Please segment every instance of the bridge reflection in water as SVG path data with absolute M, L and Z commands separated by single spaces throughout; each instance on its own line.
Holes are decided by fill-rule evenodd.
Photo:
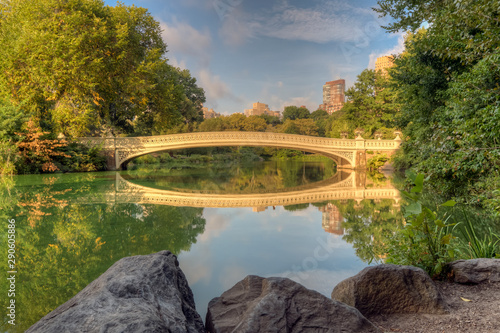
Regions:
M 333 178 L 307 185 L 271 192 L 247 194 L 230 194 L 212 193 L 204 191 L 177 191 L 156 189 L 136 184 L 123 178 L 118 172 L 116 176 L 116 192 L 110 199 L 118 203 L 133 203 L 196 207 L 210 208 L 221 207 L 253 207 L 255 211 L 271 206 L 283 206 L 328 201 L 353 199 L 359 201 L 366 199 L 394 199 L 397 206 L 399 202 L 399 191 L 389 184 L 382 187 L 366 187 L 366 174 L 357 171 L 341 170 L 336 173 Z

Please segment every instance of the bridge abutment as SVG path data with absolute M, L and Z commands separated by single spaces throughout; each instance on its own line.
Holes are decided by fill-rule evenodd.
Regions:
M 101 151 L 101 154 L 106 158 L 106 162 L 107 170 L 112 171 L 113 171 L 117 170 L 116 163 L 116 149 L 105 149 Z
M 366 159 L 366 150 L 359 150 L 355 152 L 356 157 L 354 170 L 355 169 L 362 169 L 362 170 L 366 169 L 367 162 Z

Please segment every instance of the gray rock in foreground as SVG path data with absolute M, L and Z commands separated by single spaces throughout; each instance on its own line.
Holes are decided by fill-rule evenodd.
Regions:
M 432 280 L 424 270 L 415 267 L 384 264 L 366 268 L 356 275 L 340 282 L 332 292 L 331 298 L 357 308 L 365 316 L 380 314 L 409 313 L 428 313 L 439 314 L 447 312 L 447 307 Z
M 375 327 L 355 309 L 339 302 L 334 301 L 315 291 L 310 290 L 291 280 L 284 278 L 263 278 L 256 276 L 248 276 L 219 297 L 212 299 L 208 306 L 206 325 L 207 331 L 215 333 L 234 332 L 244 333 L 273 332 L 332 332 L 381 332 Z
M 482 258 L 478 259 L 462 260 L 455 261 L 449 264 L 453 274 L 454 282 L 465 284 L 470 284 L 489 283 L 500 282 L 500 259 L 491 259 Z
M 30 328 L 27 332 L 69 332 L 73 333 L 88 332 L 204 332 L 203 322 L 196 311 L 192 292 L 181 269 L 179 268 L 177 258 L 167 250 L 158 253 L 144 256 L 134 256 L 121 259 L 74 297 L 44 317 Z

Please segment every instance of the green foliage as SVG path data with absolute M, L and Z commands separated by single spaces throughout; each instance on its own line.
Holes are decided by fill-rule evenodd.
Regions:
M 327 111 L 320 109 L 318 109 L 310 114 L 310 118 L 316 121 L 319 121 L 317 120 L 328 118 L 329 115 Z
M 364 200 L 358 203 L 354 200 L 349 200 L 346 202 L 332 202 L 331 204 L 337 207 L 341 214 L 342 218 L 342 227 L 345 231 L 342 239 L 353 245 L 357 256 L 362 260 L 369 263 L 374 261 L 381 262 L 387 253 L 386 246 L 393 239 L 394 233 L 401 223 L 402 216 L 399 207 L 394 207 L 394 201 L 390 199 L 384 200 Z M 387 179 L 383 185 L 386 185 Z
M 382 134 L 382 139 L 390 139 L 394 138 L 393 133 L 396 125 L 395 120 L 399 112 L 399 105 L 397 102 L 397 94 L 395 90 L 389 86 L 390 80 L 380 73 L 373 70 L 366 69 L 359 75 L 353 87 L 349 88 L 346 92 L 346 96 L 348 100 L 340 111 L 335 112 L 328 120 L 325 125 L 325 135 L 332 137 L 341 137 L 341 133 L 348 133 L 348 138 L 355 138 L 354 133 L 356 129 L 363 129 L 363 138 L 373 138 L 376 132 Z
M 292 106 L 288 106 L 284 108 L 283 115 L 283 121 L 289 120 L 304 119 L 309 118 L 311 114 L 310 115 L 310 111 L 307 108 L 303 107 Z
M 287 205 L 283 206 L 284 209 L 288 211 L 301 211 L 306 209 L 311 205 L 308 203 L 304 203 L 306 204 L 301 204 Z
M 318 127 L 313 119 L 295 119 L 297 120 L 286 119 L 283 124 L 277 128 L 277 131 L 282 133 L 293 134 L 313 136 L 318 136 Z
M 277 125 L 281 124 L 281 120 L 276 116 L 271 116 L 266 114 L 262 114 L 264 115 L 256 116 L 265 120 L 266 124 L 273 126 L 277 126 Z
M 0 141 L 0 177 L 5 176 L 14 175 L 16 172 L 16 164 L 19 159 L 18 151 L 17 146 L 9 141 Z
M 346 92 L 347 102 L 342 109 L 346 119 L 350 125 L 350 128 L 362 128 L 370 137 L 378 129 L 384 127 L 389 127 L 394 128 L 394 118 L 398 109 L 398 105 L 395 100 L 395 94 L 388 85 L 388 79 L 384 77 L 381 73 L 373 70 L 366 69 L 359 75 L 353 87 L 349 88 Z
M 227 129 L 227 125 L 225 121 L 225 117 L 219 117 L 215 118 L 212 118 L 204 120 L 199 126 L 199 131 L 202 132 L 210 132 L 223 131 Z
M 500 185 L 499 176 L 500 146 L 498 140 L 500 117 L 500 65 L 500 12 L 497 1 L 482 0 L 444 1 L 381 0 L 379 13 L 393 17 L 395 21 L 389 25 L 388 31 L 409 30 L 414 31 L 406 37 L 405 52 L 395 59 L 396 66 L 391 72 L 394 81 L 392 87 L 397 90 L 402 106 L 398 126 L 402 128 L 406 139 L 403 144 L 404 155 L 395 159 L 398 167 L 411 167 L 417 171 L 430 175 L 431 182 L 439 190 L 469 202 L 483 203 L 495 213 L 500 215 L 500 199 L 496 191 Z M 417 30 L 423 22 L 429 23 L 429 28 Z
M 367 167 L 369 171 L 375 171 L 377 170 L 385 164 L 389 159 L 385 154 L 377 153 L 379 154 L 376 154 L 367 161 Z
M 33 115 L 44 131 L 61 132 L 70 137 L 107 132 L 148 135 L 165 133 L 169 129 L 181 123 L 201 120 L 201 105 L 205 100 L 203 90 L 196 86 L 196 81 L 188 72 L 168 65 L 165 58 L 166 46 L 162 38 L 160 24 L 143 8 L 118 4 L 114 7 L 105 6 L 102 0 L 71 0 L 67 1 L 47 0 L 14 0 L 0 3 L 2 22 L 0 26 L 0 42 L 3 46 L 0 52 L 0 97 L 10 99 L 16 106 L 22 103 L 28 114 Z
M 188 250 L 205 228 L 205 221 L 202 208 L 178 207 L 114 202 L 115 180 L 110 174 L 85 174 L 65 175 L 28 175 L 15 177 L 16 186 L 5 189 L 0 184 L 0 215 L 4 220 L 16 218 L 16 247 L 21 250 L 16 253 L 19 285 L 16 289 L 16 331 L 23 332 L 42 317 L 75 295 L 110 267 L 113 263 L 122 258 L 134 255 L 144 255 L 167 249 L 176 254 Z M 7 235 L 6 230 L 0 234 L 2 244 L 6 244 L 3 237 Z
M 450 262 L 454 260 L 458 249 L 458 242 L 452 234 L 454 224 L 448 222 L 450 215 L 446 213 L 440 214 L 424 204 L 422 201 L 422 194 L 424 182 L 424 174 L 408 174 L 414 185 L 410 192 L 402 191 L 403 196 L 411 203 L 405 209 L 404 213 L 406 225 L 398 230 L 396 232 L 388 247 L 387 262 L 402 265 L 412 265 L 424 269 L 430 276 L 435 277 L 441 276 L 445 271 L 446 263 Z M 440 206 L 443 207 L 454 207 L 455 201 L 447 201 Z
M 11 140 L 15 138 L 15 133 L 20 132 L 24 123 L 28 121 L 29 117 L 22 104 L 16 106 L 7 99 L 5 98 L 0 100 L 0 141 L 4 140 L 6 141 Z
M 494 233 L 490 226 L 481 237 L 475 225 L 466 212 L 462 210 L 465 221 L 457 224 L 462 236 L 460 240 L 465 253 L 467 253 L 469 258 L 493 258 L 495 257 L 500 258 L 500 236 Z
M 106 161 L 106 157 L 103 156 L 101 147 L 92 147 L 90 148 L 82 144 L 71 142 L 68 146 L 63 149 L 63 152 L 70 157 L 59 160 L 56 157 L 56 164 L 59 163 L 61 171 L 70 172 L 86 172 L 103 171 L 107 169 Z

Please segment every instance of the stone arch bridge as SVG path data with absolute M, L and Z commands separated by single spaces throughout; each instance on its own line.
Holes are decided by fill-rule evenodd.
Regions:
M 251 132 L 228 131 L 224 132 L 201 132 L 144 137 L 88 138 L 79 138 L 78 141 L 89 146 L 101 146 L 108 157 L 108 170 L 114 170 L 119 169 L 129 161 L 136 157 L 147 154 L 170 150 L 190 148 L 232 146 L 262 146 L 293 149 L 324 155 L 334 160 L 339 168 L 352 169 L 364 169 L 366 165 L 366 151 L 373 151 L 386 152 L 390 154 L 398 149 L 402 141 L 398 136 L 393 140 L 383 140 L 363 139 L 360 135 L 355 139 L 338 139 L 279 133 L 263 132 Z

